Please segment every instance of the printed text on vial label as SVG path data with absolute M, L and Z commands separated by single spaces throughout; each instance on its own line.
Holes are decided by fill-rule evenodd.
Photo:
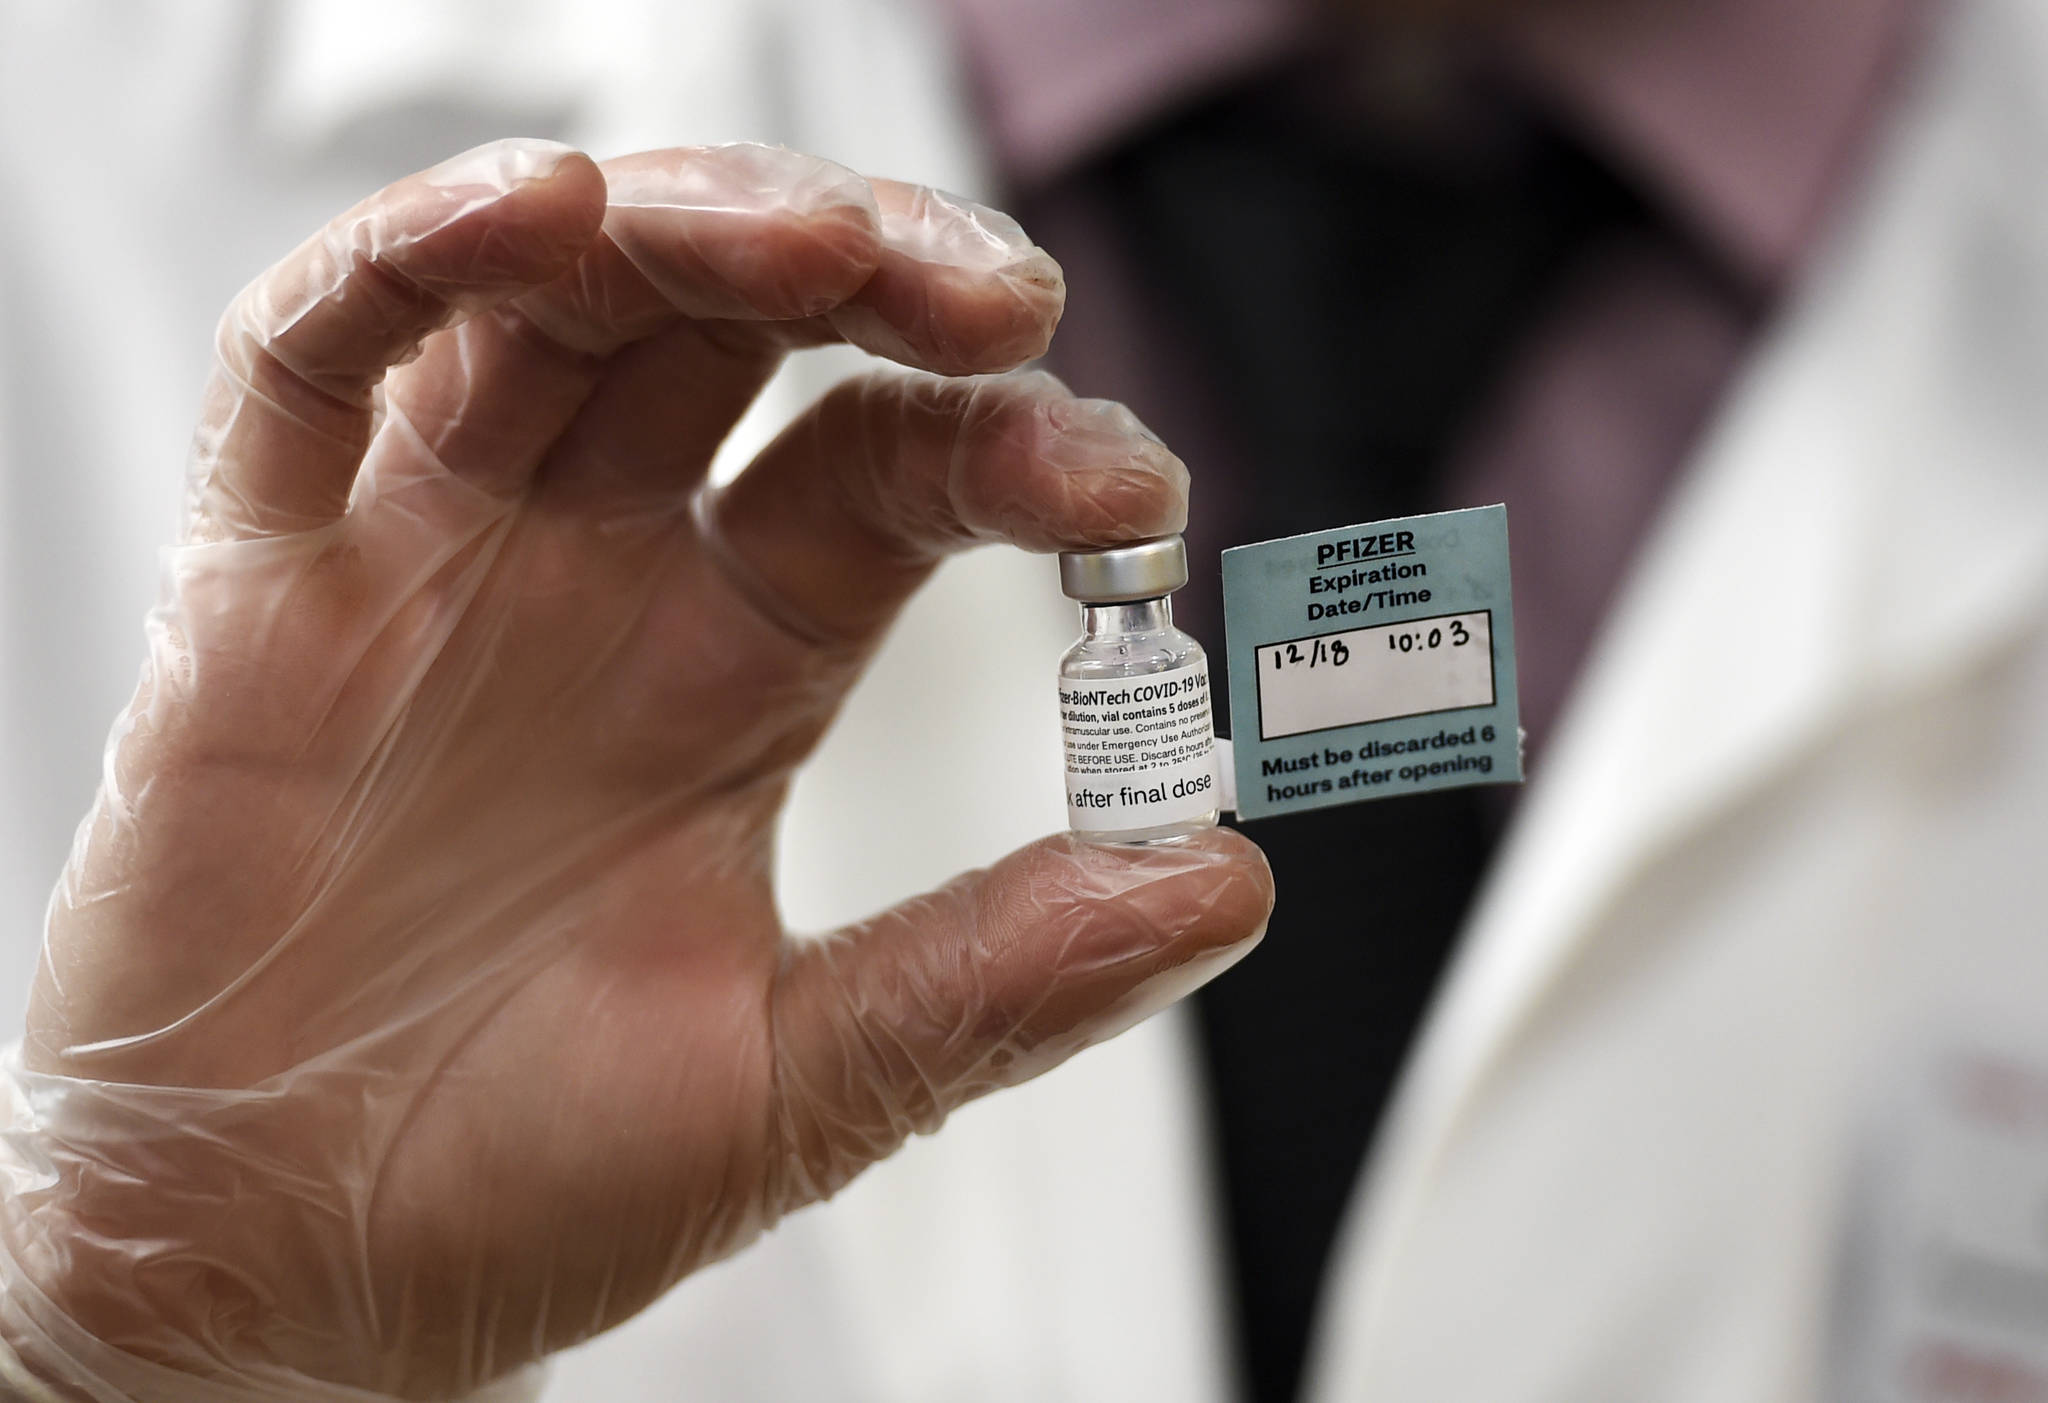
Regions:
M 1081 831 L 1116 832 L 1167 825 L 1203 814 L 1217 808 L 1210 693 L 1205 661 L 1171 671 L 1114 679 L 1063 679 L 1059 687 L 1070 825 Z

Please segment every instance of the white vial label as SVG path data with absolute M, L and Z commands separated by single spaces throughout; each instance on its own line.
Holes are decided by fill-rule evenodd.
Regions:
M 1214 735 L 1206 660 L 1172 670 L 1121 678 L 1059 680 L 1069 821 L 1076 831 L 1112 833 L 1150 829 L 1199 817 L 1219 808 L 1213 755 Z

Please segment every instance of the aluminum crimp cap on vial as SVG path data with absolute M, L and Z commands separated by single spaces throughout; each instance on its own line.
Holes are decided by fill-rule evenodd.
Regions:
M 1161 598 L 1186 584 L 1189 575 L 1183 538 L 1178 534 L 1126 546 L 1087 552 L 1063 552 L 1058 556 L 1061 584 L 1064 595 L 1081 603 L 1110 604 Z

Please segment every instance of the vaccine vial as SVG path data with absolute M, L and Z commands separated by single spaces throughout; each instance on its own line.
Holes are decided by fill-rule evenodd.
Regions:
M 1059 662 L 1059 685 L 1070 829 L 1095 841 L 1142 843 L 1173 839 L 1217 824 L 1219 810 L 1215 747 L 1206 656 L 1198 642 L 1174 626 L 1169 595 L 1188 581 L 1186 550 L 1178 535 L 1100 551 L 1061 553 L 1059 563 L 1062 591 L 1081 605 L 1083 635 Z

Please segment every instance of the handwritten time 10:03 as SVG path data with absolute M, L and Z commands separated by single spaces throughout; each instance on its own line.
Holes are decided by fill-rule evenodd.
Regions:
M 1353 650 L 1341 639 L 1314 639 L 1289 643 L 1272 651 L 1275 671 L 1291 666 L 1341 666 L 1349 661 Z M 1470 633 L 1463 621 L 1453 619 L 1447 629 L 1435 626 L 1426 631 L 1416 630 L 1389 632 L 1386 636 L 1389 650 L 1401 653 L 1434 649 L 1445 646 L 1462 647 L 1470 642 Z M 1309 644 L 1305 651 L 1302 642 Z

